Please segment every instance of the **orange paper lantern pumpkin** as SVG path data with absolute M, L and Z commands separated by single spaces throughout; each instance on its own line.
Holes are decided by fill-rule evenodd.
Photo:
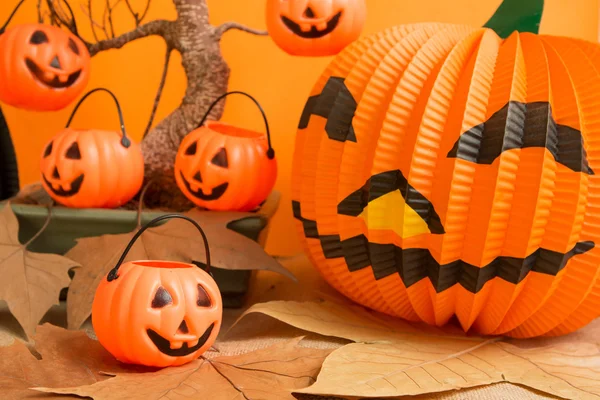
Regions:
M 114 208 L 125 204 L 137 194 L 142 186 L 144 175 L 144 161 L 140 146 L 127 137 L 122 114 L 118 101 L 112 92 L 105 89 L 95 89 L 86 94 L 75 107 L 65 129 L 56 135 L 45 147 L 41 160 L 42 184 L 50 196 L 57 202 L 67 207 L 82 208 Z M 117 105 L 122 131 L 86 130 L 69 128 L 72 120 L 79 107 L 88 96 L 100 90 L 105 91 L 111 95 Z
M 90 72 L 90 56 L 87 48 L 78 37 L 57 27 L 40 24 L 28 24 L 14 27 L 7 30 L 0 29 L 0 53 L 4 59 L 0 66 L 0 101 L 16 107 L 37 111 L 52 111 L 64 108 L 80 95 L 88 83 Z
M 212 105 L 202 120 L 200 127 L 189 134 L 183 139 L 176 157 L 174 172 L 177 184 L 186 197 L 196 205 L 210 210 L 251 211 L 264 202 L 274 187 L 277 175 L 277 164 L 274 151 L 271 146 L 269 125 L 262 107 L 252 96 L 242 92 L 229 92 L 218 98 Z M 240 128 L 221 122 L 210 121 L 202 126 L 213 107 L 222 99 L 231 94 L 242 94 L 252 99 L 261 111 L 266 127 L 266 134 Z
M 313 89 L 300 122 L 293 165 L 293 206 L 303 240 L 312 260 L 328 282 L 352 299 L 375 310 L 414 321 L 443 325 L 455 315 L 464 329 L 479 333 L 523 337 L 564 334 L 576 330 L 600 315 L 600 174 L 600 106 L 600 46 L 580 40 L 515 32 L 503 41 L 493 30 L 443 24 L 415 24 L 395 27 L 355 43 L 332 62 Z
M 270 35 L 278 46 L 289 54 L 304 56 L 326 56 L 336 54 L 360 37 L 366 18 L 366 0 L 267 0 L 267 27 Z
M 162 367 L 182 365 L 196 359 L 213 345 L 220 329 L 222 318 L 222 301 L 218 286 L 209 273 L 210 263 L 210 254 L 206 236 L 196 221 L 182 215 L 168 214 L 155 219 L 138 231 L 129 244 L 118 263 L 97 288 L 92 309 L 92 324 L 99 341 L 114 357 L 125 363 Z M 178 262 L 162 261 L 132 261 L 122 264 L 133 245 L 146 229 L 161 221 L 174 218 L 184 219 L 195 225 L 203 237 L 207 262 L 207 272 L 195 265 Z

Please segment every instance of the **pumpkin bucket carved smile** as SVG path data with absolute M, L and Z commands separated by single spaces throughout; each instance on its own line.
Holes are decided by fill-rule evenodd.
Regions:
M 70 190 L 63 189 L 63 185 L 59 183 L 53 183 L 48 180 L 44 174 L 43 179 L 47 186 L 55 195 L 63 197 L 71 197 L 75 195 L 80 191 L 84 178 L 84 174 L 81 174 L 71 182 L 70 186 Z
M 333 32 L 337 27 L 340 21 L 342 14 L 341 10 L 333 17 L 328 21 L 325 29 L 319 30 L 316 25 L 312 25 L 310 31 L 304 32 L 300 25 L 289 18 L 285 16 L 281 16 L 282 21 L 286 26 L 289 29 L 296 35 L 302 38 L 307 39 L 317 39 L 325 36 Z
M 60 79 L 66 75 L 62 74 L 56 74 L 52 72 L 46 72 L 41 69 L 34 61 L 29 58 L 26 58 L 25 62 L 28 69 L 34 77 L 37 80 L 43 84 L 54 89 L 60 89 L 67 88 L 75 84 L 81 75 L 82 71 L 83 70 L 79 70 L 69 75 L 67 79 L 63 81 Z M 47 78 L 49 76 L 53 77 L 51 79 Z
M 193 190 L 192 185 L 184 176 L 183 172 L 181 172 L 181 177 L 184 184 L 187 190 L 195 197 L 201 200 L 206 201 L 212 201 L 217 200 L 223 196 L 227 189 L 229 185 L 228 183 L 224 183 L 220 185 L 213 188 L 212 193 L 208 195 L 204 193 L 203 189 L 199 188 L 197 190 Z
M 214 323 L 208 327 L 204 333 L 199 339 L 197 344 L 189 348 L 187 341 L 183 343 L 182 347 L 175 349 L 171 349 L 171 342 L 163 337 L 158 333 L 151 329 L 147 329 L 147 334 L 160 352 L 172 357 L 181 357 L 186 356 L 195 352 L 202 348 L 210 337 L 215 325 Z

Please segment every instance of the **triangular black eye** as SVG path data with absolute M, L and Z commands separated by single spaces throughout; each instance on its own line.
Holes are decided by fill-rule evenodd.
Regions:
M 76 55 L 80 55 L 80 51 L 77 45 L 73 39 L 71 38 L 69 38 L 68 46 Z
M 195 155 L 197 151 L 197 144 L 198 143 L 194 142 L 186 149 L 185 154 L 188 155 Z
M 81 155 L 78 144 L 77 142 L 74 142 L 69 148 L 66 153 L 66 158 L 71 159 L 81 159 Z
M 46 34 L 42 31 L 36 30 L 33 34 L 30 40 L 30 44 L 33 44 L 37 45 L 50 42 Z
M 205 289 L 201 286 L 203 285 L 198 284 L 198 294 L 197 305 L 200 307 L 210 307 L 211 305 L 211 301 L 209 296 Z
M 173 303 L 173 301 L 172 297 L 168 291 L 164 288 L 160 286 L 151 304 L 152 308 L 162 308 Z
M 52 152 L 53 146 L 53 142 L 50 142 L 45 149 L 43 157 L 48 157 Z
M 221 148 L 219 152 L 215 155 L 211 161 L 212 164 L 225 168 L 228 168 L 228 160 L 227 153 L 225 148 Z

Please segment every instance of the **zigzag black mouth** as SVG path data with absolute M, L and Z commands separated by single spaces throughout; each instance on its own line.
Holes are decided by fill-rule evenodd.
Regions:
M 76 195 L 79 191 L 83 182 L 84 178 L 84 174 L 79 175 L 76 179 L 72 181 L 71 185 L 71 189 L 67 191 L 59 187 L 59 189 L 54 189 L 52 183 L 48 181 L 46 177 L 42 174 L 44 180 L 48 187 L 52 192 L 58 196 L 63 197 L 70 197 Z
M 56 89 L 66 88 L 72 86 L 79 78 L 81 74 L 81 70 L 75 72 L 69 75 L 69 77 L 66 82 L 61 82 L 57 75 L 51 80 L 46 79 L 43 72 L 33 60 L 26 58 L 25 62 L 28 69 L 36 79 L 45 85 L 50 87 Z
M 481 267 L 459 260 L 443 265 L 439 264 L 428 249 L 416 248 L 404 249 L 393 244 L 383 244 L 370 242 L 364 234 L 342 240 L 339 235 L 320 235 L 316 221 L 306 219 L 302 216 L 300 202 L 293 201 L 294 217 L 302 222 L 305 237 L 319 240 L 326 259 L 344 258 L 350 272 L 352 272 L 371 267 L 376 280 L 398 273 L 407 288 L 424 279 L 429 279 L 438 294 L 458 283 L 471 293 L 478 293 L 487 282 L 497 277 L 514 284 L 521 282 L 531 271 L 556 276 L 566 265 L 571 258 L 587 252 L 595 247 L 595 243 L 591 241 L 579 242 L 568 252 L 562 253 L 540 248 L 524 258 L 501 256 L 486 265 Z
M 303 38 L 308 39 L 317 39 L 325 36 L 329 34 L 334 31 L 337 27 L 343 12 L 339 12 L 333 17 L 328 21 L 327 26 L 324 30 L 318 30 L 315 26 L 311 26 L 311 30 L 307 32 L 302 31 L 300 25 L 296 23 L 287 17 L 281 16 L 282 21 L 286 26 L 289 29 L 296 35 Z
M 186 188 L 193 196 L 198 198 L 204 201 L 211 201 L 219 199 L 226 191 L 228 187 L 228 183 L 221 184 L 213 189 L 211 194 L 209 195 L 204 194 L 203 189 L 198 189 L 197 191 L 193 191 L 190 184 L 182 172 L 180 172 L 183 181 Z
M 207 329 L 204 333 L 199 339 L 198 343 L 192 347 L 188 347 L 188 343 L 183 343 L 182 347 L 178 349 L 170 349 L 170 341 L 164 338 L 159 334 L 152 329 L 148 329 L 147 333 L 149 337 L 161 353 L 174 357 L 181 357 L 186 356 L 195 352 L 199 350 L 203 346 L 204 346 L 211 334 L 215 324 L 213 323 Z

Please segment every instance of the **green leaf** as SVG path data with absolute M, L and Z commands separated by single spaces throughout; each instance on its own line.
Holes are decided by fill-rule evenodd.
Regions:
M 492 29 L 502 38 L 506 38 L 515 31 L 522 32 L 527 32 L 538 33 L 543 12 L 544 4 L 544 0 L 504 0 L 500 5 L 495 13 L 483 27 Z

